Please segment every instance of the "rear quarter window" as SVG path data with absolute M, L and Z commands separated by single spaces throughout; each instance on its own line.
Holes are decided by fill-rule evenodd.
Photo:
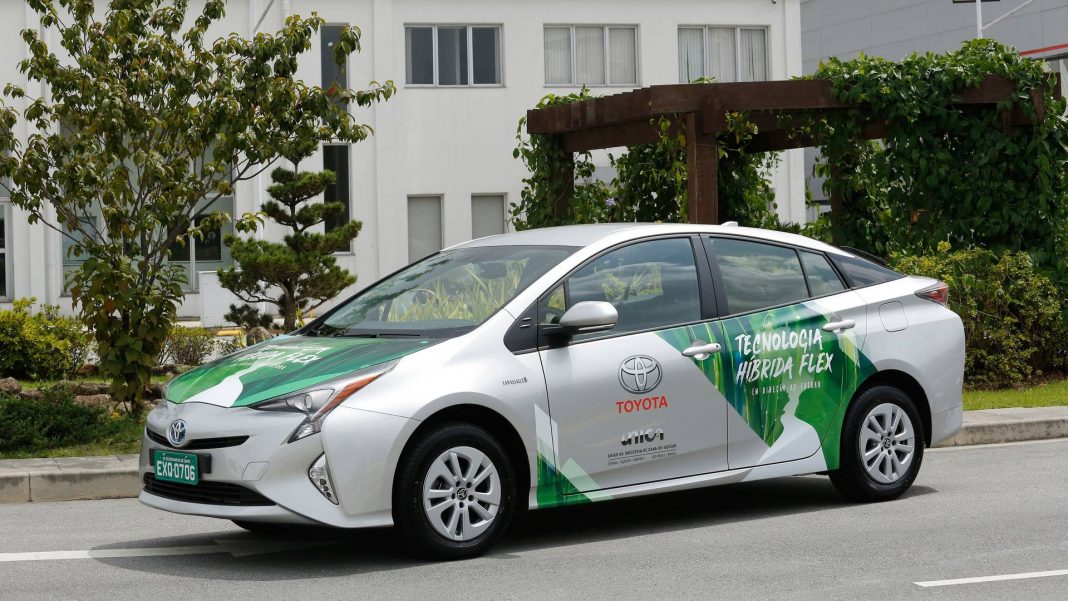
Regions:
M 842 274 L 851 288 L 865 287 L 893 281 L 904 277 L 904 275 L 877 264 L 877 263 L 856 256 L 831 254 L 831 258 Z

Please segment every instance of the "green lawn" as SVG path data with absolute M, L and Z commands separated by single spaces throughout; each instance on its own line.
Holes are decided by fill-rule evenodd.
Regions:
M 1060 379 L 1046 382 L 1030 388 L 987 391 L 989 390 L 973 390 L 964 392 L 964 410 L 973 410 L 1014 407 L 1039 407 L 1068 405 L 1068 379 Z
M 25 380 L 19 380 L 23 389 L 48 389 L 61 380 L 39 380 L 35 381 Z M 110 381 L 103 377 L 97 376 L 79 376 L 67 381 L 81 382 L 106 383 Z M 153 383 L 165 383 L 170 381 L 175 376 L 165 375 L 152 375 L 150 381 Z

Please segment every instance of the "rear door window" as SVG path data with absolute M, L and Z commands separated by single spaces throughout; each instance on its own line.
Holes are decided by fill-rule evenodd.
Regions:
M 711 238 L 710 248 L 721 278 L 719 289 L 725 294 L 728 314 L 738 314 L 802 301 L 810 296 L 797 252 L 791 248 L 744 240 L 725 238 Z

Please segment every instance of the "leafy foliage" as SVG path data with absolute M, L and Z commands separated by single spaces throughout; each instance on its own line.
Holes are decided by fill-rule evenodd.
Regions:
M 898 62 L 863 55 L 847 62 L 833 58 L 822 64 L 812 77 L 832 81 L 835 97 L 851 106 L 803 128 L 823 147 L 817 172 L 828 177 L 825 186 L 828 193 L 841 192 L 844 203 L 841 210 L 831 215 L 835 240 L 885 256 L 892 252 L 931 253 L 940 240 L 954 245 L 1030 251 L 1039 265 L 1065 273 L 1065 266 L 1056 260 L 1066 252 L 1066 162 L 1068 158 L 1068 122 L 1064 116 L 1065 102 L 1054 98 L 1054 82 L 1047 79 L 1040 62 L 1022 57 L 1014 50 L 989 39 L 967 41 L 960 50 L 943 54 L 914 54 Z M 1011 98 L 992 110 L 954 105 L 961 92 L 977 87 L 987 75 L 998 75 L 1012 82 Z M 887 135 L 879 142 L 862 141 L 860 129 L 873 125 L 885 126 Z M 1031 127 L 1006 127 L 1004 121 L 1014 110 L 1036 121 Z M 1035 106 L 1045 106 L 1040 119 Z
M 922 256 L 894 255 L 891 266 L 901 272 L 932 277 L 942 280 L 950 287 L 949 307 L 959 315 L 964 323 L 966 339 L 965 377 L 969 386 L 988 388 L 1017 386 L 1051 369 L 1064 368 L 1066 356 L 1063 342 L 1068 332 L 1062 312 L 1065 308 L 1063 296 L 1051 280 L 1039 272 L 1030 256 L 1023 252 L 1003 251 L 999 253 L 977 249 L 953 251 L 948 243 L 941 242 L 934 253 Z
M 369 126 L 355 122 L 347 106 L 367 106 L 390 97 L 395 89 L 391 81 L 361 90 L 308 86 L 294 77 L 299 55 L 309 49 L 323 18 L 289 17 L 281 31 L 248 39 L 235 35 L 209 42 L 204 36 L 225 15 L 225 0 L 206 0 L 200 14 L 189 14 L 187 0 L 111 0 L 98 12 L 95 0 L 26 0 L 62 50 L 53 49 L 36 28 L 21 32 L 29 52 L 19 65 L 34 90 L 47 87 L 49 95 L 35 98 L 19 86 L 6 85 L 0 107 L 0 178 L 11 178 L 10 201 L 29 212 L 31 222 L 42 222 L 70 239 L 70 253 L 87 258 L 68 284 L 83 323 L 95 332 L 103 372 L 111 378 L 113 395 L 137 411 L 153 365 L 174 322 L 185 276 L 182 266 L 167 263 L 172 248 L 232 218 L 213 208 L 216 199 L 232 193 L 236 182 L 254 177 L 281 157 L 305 156 L 323 141 L 357 142 L 372 134 Z M 360 46 L 360 30 L 346 27 L 334 49 L 339 65 Z M 235 221 L 239 232 L 256 228 L 260 217 L 248 213 Z M 34 132 L 22 143 L 12 131 L 20 116 Z
M 604 182 L 593 179 L 595 166 L 590 152 L 572 153 L 564 151 L 552 136 L 537 134 L 525 137 L 526 116 L 519 120 L 516 136 L 517 144 L 512 157 L 521 160 L 531 173 L 525 180 L 520 202 L 511 208 L 516 229 L 520 230 L 557 225 L 610 221 L 610 191 Z M 549 94 L 542 98 L 535 108 L 542 108 L 572 103 L 593 98 L 584 86 L 579 92 L 566 95 Z
M 213 331 L 203 328 L 178 326 L 173 328 L 166 339 L 158 360 L 159 365 L 172 364 L 194 366 L 201 364 L 210 357 L 217 347 L 217 341 Z
M 325 233 L 313 232 L 312 228 L 325 221 L 329 216 L 343 214 L 347 208 L 341 203 L 308 202 L 335 182 L 335 175 L 332 171 L 306 172 L 277 168 L 271 173 L 274 184 L 267 189 L 273 200 L 264 203 L 263 210 L 268 217 L 291 230 L 282 243 L 243 238 L 230 234 L 224 239 L 240 268 L 218 269 L 220 283 L 246 302 L 270 302 L 277 305 L 284 321 L 283 330 L 290 331 L 296 327 L 298 317 L 330 300 L 357 281 L 355 277 L 338 265 L 334 253 L 340 248 L 348 249 L 363 225 L 358 221 L 351 221 L 338 226 Z
M 36 299 L 16 299 L 11 310 L 0 310 L 0 377 L 11 377 L 34 380 L 50 380 L 70 377 L 91 356 L 91 338 L 77 319 L 59 316 L 58 307 L 46 305 L 37 313 L 30 312 Z

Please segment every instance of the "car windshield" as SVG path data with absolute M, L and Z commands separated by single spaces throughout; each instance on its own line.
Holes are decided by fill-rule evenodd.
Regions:
M 463 334 L 485 321 L 516 295 L 573 252 L 576 248 L 560 246 L 525 246 L 512 245 L 455 249 L 434 255 L 379 282 L 344 304 L 308 329 L 307 335 L 384 337 L 389 336 L 448 337 Z

